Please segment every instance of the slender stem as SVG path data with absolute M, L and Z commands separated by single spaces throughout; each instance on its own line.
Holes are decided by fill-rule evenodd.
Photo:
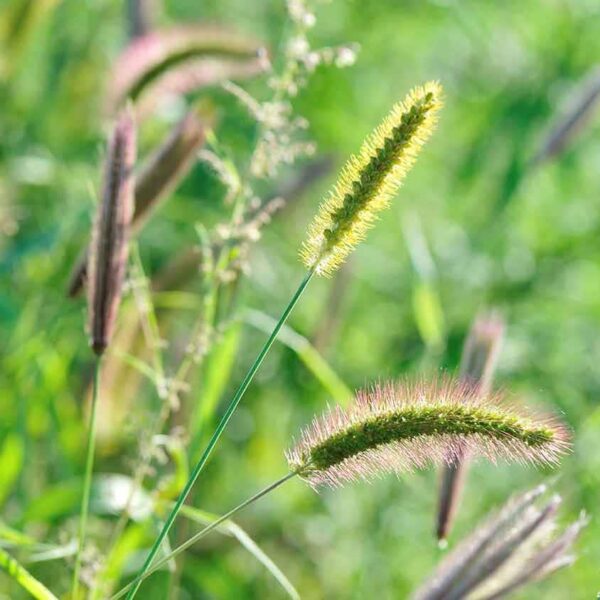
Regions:
M 161 568 L 202 538 L 239 512 L 255 502 L 298 474 L 295 472 L 289 472 L 284 476 L 277 480 L 220 517 L 209 525 L 183 543 L 170 553 L 149 568 L 143 573 L 141 573 L 131 582 L 116 594 L 112 596 L 110 600 L 116 600 L 122 597 L 129 590 L 134 586 L 139 587 L 140 583 L 157 570 Z
M 79 579 L 82 555 L 85 539 L 86 528 L 89 508 L 89 501 L 91 488 L 96 438 L 96 420 L 98 397 L 101 358 L 97 356 L 94 371 L 92 402 L 88 435 L 87 452 L 82 500 L 80 514 L 78 537 L 78 547 L 73 575 L 72 590 L 72 596 L 73 600 L 78 600 L 79 594 Z
M 195 466 L 185 486 L 168 516 L 146 559 L 145 563 L 139 572 L 139 576 L 143 575 L 150 567 L 161 545 L 168 533 L 177 515 L 209 457 L 246 391 L 276 338 L 281 328 L 286 321 L 314 274 L 314 270 L 310 270 L 300 284 L 265 344 L 244 378 L 217 427 L 201 457 Z M 130 589 L 127 600 L 132 600 L 140 586 L 141 580 Z

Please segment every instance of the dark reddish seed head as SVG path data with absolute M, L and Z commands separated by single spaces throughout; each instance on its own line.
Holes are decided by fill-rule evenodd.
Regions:
M 90 344 L 96 354 L 101 355 L 107 347 L 111 337 L 121 296 L 127 261 L 129 232 L 133 211 L 133 171 L 136 155 L 136 134 L 134 121 L 128 110 L 119 116 L 109 143 L 104 172 L 102 194 L 95 221 L 88 266 L 89 314 Z

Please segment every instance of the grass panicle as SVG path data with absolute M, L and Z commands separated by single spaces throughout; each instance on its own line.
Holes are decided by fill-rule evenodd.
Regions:
M 337 182 L 321 206 L 309 229 L 308 236 L 301 249 L 301 257 L 306 266 L 320 274 L 328 275 L 335 271 L 373 224 L 378 212 L 386 207 L 415 161 L 422 146 L 430 136 L 436 124 L 438 112 L 442 106 L 442 87 L 436 82 L 429 82 L 412 90 L 403 101 L 396 104 L 384 120 L 364 142 L 358 154 L 351 156 L 343 169 Z
M 420 381 L 379 384 L 357 393 L 355 401 L 349 408 L 336 407 L 315 421 L 302 432 L 299 442 L 286 454 L 291 469 L 315 486 L 323 484 L 338 486 L 346 481 L 367 478 L 387 472 L 401 472 L 435 463 L 451 462 L 463 449 L 494 461 L 500 458 L 525 462 L 554 464 L 569 447 L 566 429 L 553 419 L 537 417 L 508 406 L 499 394 L 482 396 L 464 383 L 450 379 L 440 379 L 433 382 Z
M 91 247 L 88 266 L 89 274 L 89 325 L 91 345 L 96 355 L 101 355 L 108 345 L 112 332 L 120 299 L 127 261 L 129 229 L 133 213 L 133 172 L 136 156 L 136 131 L 134 121 L 129 111 L 124 111 L 117 120 L 108 149 L 105 166 L 102 194 L 93 230 Z
M 136 102 L 150 91 L 155 94 L 158 88 L 163 88 L 161 81 L 164 76 L 199 60 L 206 60 L 208 67 L 204 81 L 205 85 L 224 81 L 230 77 L 228 65 L 246 62 L 255 63 L 264 53 L 263 46 L 259 41 L 226 28 L 208 25 L 193 24 L 176 26 L 153 31 L 143 36 L 135 38 L 117 59 L 110 78 L 107 92 L 106 107 L 109 115 L 118 109 L 127 99 Z
M 461 380 L 472 387 L 476 391 L 484 395 L 490 393 L 492 380 L 504 335 L 504 320 L 496 313 L 492 312 L 479 315 L 475 320 L 468 335 L 463 349 L 460 373 Z M 468 456 L 465 449 L 456 454 L 453 461 L 442 466 L 436 533 L 439 540 L 445 540 L 449 534 L 458 506 L 465 480 L 468 464 Z
M 189 111 L 173 129 L 152 155 L 144 163 L 135 176 L 134 191 L 134 211 L 131 223 L 132 234 L 137 233 L 162 201 L 173 191 L 189 172 L 195 162 L 197 153 L 205 141 L 206 123 L 210 121 L 210 116 L 203 108 L 199 107 Z M 73 297 L 78 296 L 86 282 L 89 249 L 85 248 L 72 270 L 68 286 L 68 296 Z
M 148 217 L 161 201 L 171 193 L 190 171 L 196 160 L 197 154 L 205 142 L 206 128 L 212 121 L 212 114 L 201 105 L 188 112 L 174 128 L 152 155 L 143 163 L 136 177 L 135 188 L 135 209 L 133 219 L 134 230 L 138 231 L 143 225 Z
M 439 567 L 414 594 L 414 600 L 458 600 L 465 597 L 474 598 L 497 599 L 502 598 L 528 583 L 545 577 L 574 561 L 574 557 L 570 552 L 572 545 L 588 521 L 583 515 L 560 534 L 556 519 L 561 500 L 557 494 L 541 502 L 548 490 L 547 485 L 541 485 L 531 491 L 509 500 L 497 513 L 492 515 L 440 563 Z

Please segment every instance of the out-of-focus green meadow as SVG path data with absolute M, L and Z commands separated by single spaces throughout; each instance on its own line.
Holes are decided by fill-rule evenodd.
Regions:
M 305 272 L 296 255 L 310 219 L 343 162 L 394 103 L 414 85 L 435 78 L 445 86 L 446 102 L 438 129 L 388 211 L 336 278 L 315 280 L 290 320 L 290 328 L 310 340 L 347 386 L 353 389 L 374 380 L 456 370 L 469 324 L 481 308 L 498 307 L 508 324 L 495 381 L 521 401 L 559 414 L 574 431 L 574 450 L 556 470 L 478 462 L 472 468 L 450 545 L 454 544 L 489 511 L 514 493 L 557 474 L 556 490 L 564 496 L 563 521 L 573 520 L 583 508 L 592 519 L 577 544 L 577 563 L 524 593 L 522 597 L 589 599 L 600 590 L 600 411 L 600 119 L 591 119 L 561 154 L 532 167 L 531 160 L 568 101 L 600 59 L 600 6 L 593 0 L 508 0 L 503 2 L 398 0 L 334 0 L 319 6 L 311 40 L 317 46 L 356 42 L 361 46 L 355 65 L 344 69 L 321 66 L 294 102 L 295 110 L 310 121 L 309 136 L 317 142 L 317 157 L 329 157 L 333 166 L 276 216 L 250 255 L 248 276 L 241 281 L 242 304 L 276 318 Z M 24 534 L 40 542 L 64 546 L 75 536 L 87 422 L 84 406 L 93 363 L 85 332 L 85 300 L 67 300 L 65 291 L 71 265 L 89 235 L 106 132 L 101 103 L 110 65 L 128 40 L 124 7 L 114 0 L 5 0 L 0 8 L 0 528 L 4 544 Z M 296 480 L 241 515 L 237 520 L 307 598 L 403 598 L 420 583 L 444 554 L 433 536 L 438 474 L 432 470 L 316 493 Z M 280 343 L 274 347 L 194 491 L 193 505 L 219 515 L 286 471 L 283 453 L 299 429 L 332 400 L 305 354 Z M 224 189 L 207 166 L 200 162 L 139 236 L 139 251 L 148 277 L 181 250 L 198 242 L 194 223 L 212 226 L 225 216 Z M 155 391 L 115 348 L 110 360 L 126 369 L 101 395 L 101 427 L 96 472 L 129 475 L 137 457 L 137 440 L 158 405 Z M 232 537 L 213 535 L 186 554 L 180 598 L 283 598 L 274 580 Z M 218 21 L 263 39 L 276 57 L 286 18 L 283 0 L 164 1 L 159 23 Z M 194 376 L 187 409 L 231 395 L 260 346 L 266 333 L 243 323 Z M 232 96 L 214 87 L 200 93 L 217 107 L 216 136 L 239 165 L 247 163 L 254 133 L 253 120 Z M 161 317 L 169 324 L 170 349 L 177 355 L 195 315 L 200 276 L 181 294 L 157 299 Z M 30 571 L 60 595 L 69 589 L 70 563 L 59 560 L 26 563 Z M 140 133 L 140 155 L 145 156 L 184 108 L 146 120 Z M 151 522 L 130 526 L 127 553 L 149 547 L 156 529 Z M 165 598 L 169 575 L 160 572 L 143 589 L 143 598 Z M 275 194 L 302 169 L 301 163 L 264 185 L 264 196 Z M 162 463 L 146 487 L 173 471 L 175 488 L 187 461 Z M 110 524 L 99 503 L 92 504 L 91 539 Z M 9 577 L 0 572 L 0 597 L 25 598 Z M 264 77 L 240 84 L 259 99 L 269 97 Z M 120 325 L 135 318 L 132 299 L 127 295 Z M 177 535 L 186 537 L 198 527 L 179 518 Z M 172 424 L 189 433 L 200 425 L 175 417 Z M 215 424 L 210 412 L 203 427 Z

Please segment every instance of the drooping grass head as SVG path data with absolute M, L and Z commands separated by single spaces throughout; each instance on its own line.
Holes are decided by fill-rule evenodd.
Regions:
M 320 274 L 330 275 L 344 260 L 358 242 L 362 240 L 376 218 L 376 214 L 387 206 L 413 164 L 422 146 L 432 133 L 437 120 L 437 114 L 442 105 L 442 88 L 437 82 L 429 82 L 412 90 L 403 101 L 397 103 L 385 119 L 364 142 L 358 155 L 351 156 L 343 169 L 337 182 L 321 206 L 309 229 L 308 237 L 302 246 L 301 257 L 306 266 Z
M 441 462 L 451 463 L 465 447 L 474 455 L 482 456 L 494 461 L 499 458 L 526 462 L 555 463 L 568 448 L 568 437 L 565 429 L 552 419 L 540 418 L 509 406 L 497 395 L 481 396 L 467 384 L 449 379 L 443 379 L 433 382 L 402 382 L 379 385 L 358 392 L 354 403 L 347 409 L 337 407 L 312 422 L 301 434 L 299 442 L 287 454 L 290 467 L 314 485 L 325 484 L 333 485 L 386 472 L 401 472 Z

